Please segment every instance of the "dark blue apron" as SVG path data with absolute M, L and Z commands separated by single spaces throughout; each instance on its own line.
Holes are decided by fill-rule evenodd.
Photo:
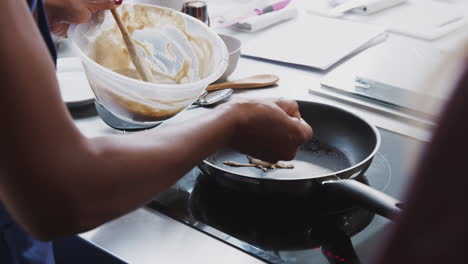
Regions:
M 55 264 L 54 256 L 51 242 L 45 242 L 35 241 L 12 220 L 2 204 L 0 204 L 0 264 Z M 53 41 L 49 31 L 44 7 L 43 0 L 28 0 L 31 12 L 36 12 L 38 26 L 49 49 L 52 57 L 56 62 L 56 53 Z

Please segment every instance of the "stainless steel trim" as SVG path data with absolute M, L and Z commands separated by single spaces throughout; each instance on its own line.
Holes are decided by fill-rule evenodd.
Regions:
M 144 264 L 164 263 L 183 264 L 189 263 L 194 264 L 198 263 L 203 264 L 236 264 L 240 263 L 247 264 L 260 264 L 264 262 L 220 241 L 157 212 L 145 208 L 141 208 L 95 229 L 86 233 L 81 234 L 80 236 L 116 256 L 129 263 Z

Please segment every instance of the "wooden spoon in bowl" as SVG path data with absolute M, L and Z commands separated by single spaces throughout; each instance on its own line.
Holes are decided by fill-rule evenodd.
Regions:
M 257 88 L 269 86 L 274 84 L 279 81 L 279 77 L 275 75 L 268 74 L 264 75 L 257 75 L 229 82 L 225 82 L 217 84 L 213 84 L 209 85 L 206 89 L 208 91 L 213 91 L 225 89 L 240 89 Z
M 136 44 L 134 43 L 133 39 L 124 24 L 119 14 L 116 9 L 112 9 L 111 12 L 122 34 L 125 43 L 131 57 L 132 61 L 140 75 L 145 82 L 152 82 L 152 72 L 142 56 L 137 50 Z

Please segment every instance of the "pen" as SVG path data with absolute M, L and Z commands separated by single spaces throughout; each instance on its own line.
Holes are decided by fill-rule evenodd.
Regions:
M 348 0 L 343 3 L 338 5 L 329 12 L 329 15 L 333 17 L 339 17 L 343 15 L 347 12 L 352 10 L 362 14 L 369 14 L 377 12 L 397 5 L 407 2 L 409 0 Z
M 230 26 L 239 22 L 249 17 L 254 16 L 260 15 L 280 10 L 286 7 L 292 0 L 283 0 L 267 6 L 263 8 L 256 8 L 244 14 L 229 21 L 221 22 L 219 23 L 222 24 L 218 27 L 222 28 Z

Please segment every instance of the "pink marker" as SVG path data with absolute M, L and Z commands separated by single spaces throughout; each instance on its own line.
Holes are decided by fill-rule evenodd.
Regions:
M 261 9 L 257 8 L 253 10 L 257 13 L 257 15 L 261 15 L 267 13 L 275 11 L 280 10 L 286 7 L 292 0 L 284 0 L 282 1 L 281 1 L 265 7 Z
M 230 26 L 239 22 L 249 17 L 268 13 L 280 10 L 286 7 L 292 0 L 283 0 L 276 3 L 272 4 L 260 9 L 261 8 L 255 8 L 255 9 L 232 20 L 225 22 L 223 22 L 220 26 L 220 28 L 222 28 Z

